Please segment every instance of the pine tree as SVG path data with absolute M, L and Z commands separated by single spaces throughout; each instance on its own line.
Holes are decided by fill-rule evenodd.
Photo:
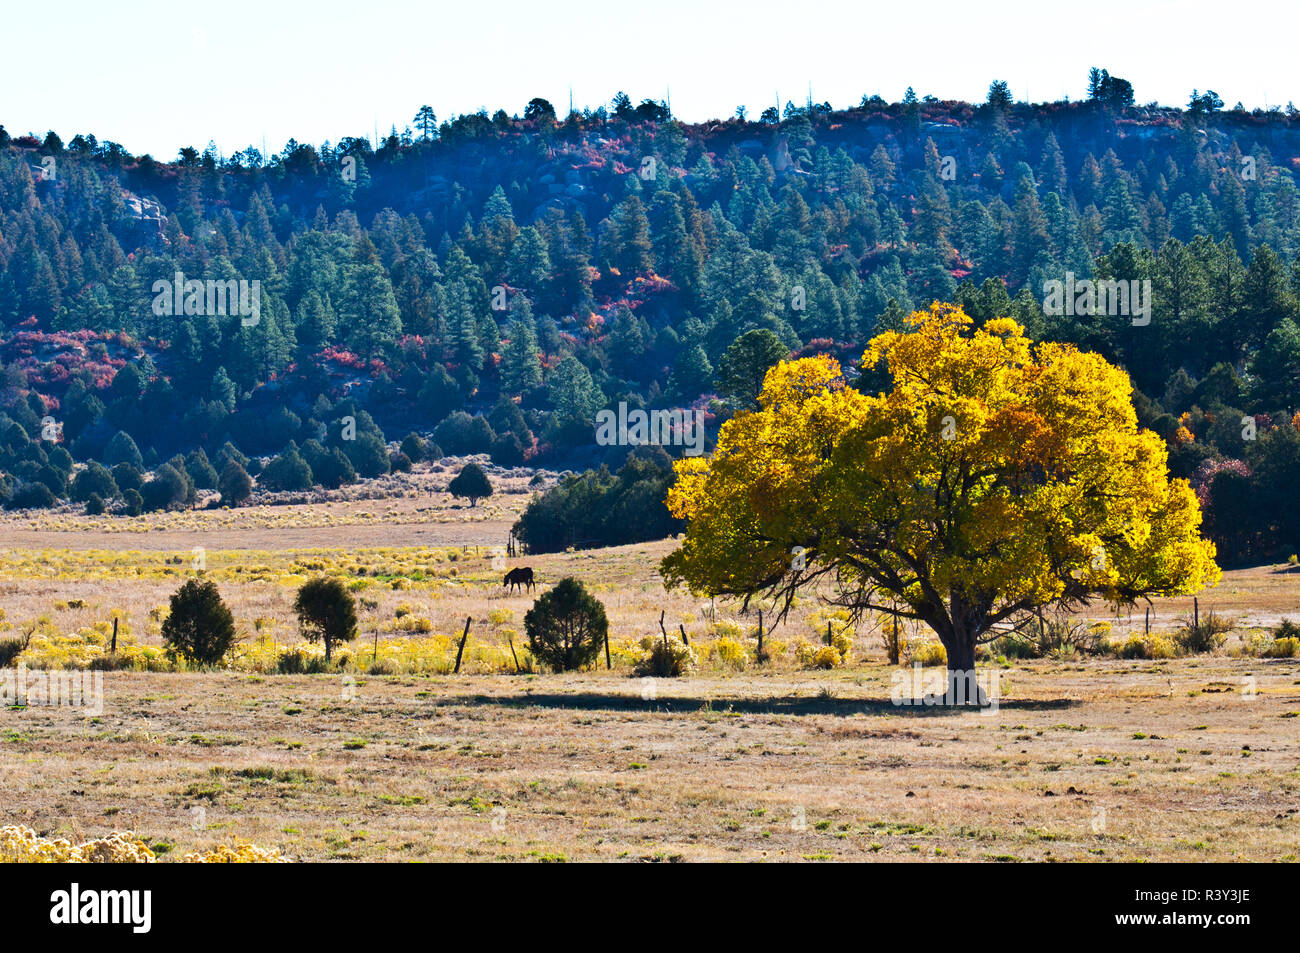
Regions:
M 494 276 L 504 275 L 507 258 L 520 232 L 514 218 L 513 211 L 503 189 L 498 185 L 493 191 L 486 202 L 480 224 L 479 241 L 486 259 L 488 274 Z
M 511 251 L 508 269 L 508 277 L 512 284 L 532 295 L 537 300 L 541 300 L 546 294 L 552 268 L 545 241 L 535 227 L 527 226 L 520 231 Z
M 349 347 L 368 361 L 379 351 L 393 344 L 402 331 L 400 313 L 389 279 L 382 266 L 376 262 L 353 265 L 347 273 L 338 310 L 344 338 Z
M 513 318 L 509 326 L 509 342 L 502 356 L 501 369 L 501 385 L 504 392 L 515 395 L 525 394 L 541 384 L 540 354 L 531 320 L 521 314 Z
M 620 306 L 616 310 L 611 326 L 606 348 L 615 372 L 627 377 L 640 377 L 644 369 L 642 361 L 646 348 L 640 320 L 625 306 Z
M 555 368 L 547 382 L 549 401 L 556 414 L 557 422 L 562 427 L 574 424 L 585 427 L 591 426 L 596 412 L 604 401 L 604 397 L 593 380 L 589 371 L 574 356 L 568 356 Z
M 337 318 L 327 296 L 323 297 L 315 288 L 308 291 L 298 306 L 296 326 L 296 334 L 299 355 L 304 358 L 318 353 L 332 343 L 336 334 Z
M 650 229 L 641 200 L 635 195 L 630 195 L 615 208 L 607 222 L 602 242 L 606 249 L 606 257 L 610 264 L 617 269 L 625 280 L 651 271 L 653 267 L 653 248 L 650 236 Z
M 446 290 L 447 312 L 447 324 L 450 330 L 452 347 L 457 360 L 477 373 L 484 367 L 484 352 L 481 344 L 479 321 L 472 304 L 468 289 L 463 281 L 458 280 L 451 283 Z
M 711 386 L 714 371 L 702 346 L 695 345 L 683 349 L 675 362 L 668 381 L 667 392 L 677 398 L 689 401 L 708 391 Z
M 1257 249 L 1244 277 L 1240 307 L 1238 313 L 1242 341 L 1246 347 L 1255 348 L 1262 344 L 1272 329 L 1286 319 L 1296 317 L 1296 302 L 1285 267 L 1274 251 L 1266 245 Z

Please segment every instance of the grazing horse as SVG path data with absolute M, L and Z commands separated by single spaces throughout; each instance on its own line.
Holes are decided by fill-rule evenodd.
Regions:
M 528 567 L 519 567 L 507 572 L 503 581 L 503 586 L 510 586 L 512 592 L 516 586 L 523 586 L 526 592 L 531 588 L 535 588 L 534 574 L 532 568 Z

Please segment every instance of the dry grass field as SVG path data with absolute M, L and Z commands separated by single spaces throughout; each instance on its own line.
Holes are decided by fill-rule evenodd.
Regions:
M 890 706 L 888 671 L 878 663 L 822 674 L 708 676 L 656 684 L 656 697 L 646 697 L 640 681 L 619 675 L 360 678 L 350 687 L 339 676 L 107 673 L 105 715 L 91 720 L 68 708 L 10 711 L 5 719 L 0 787 L 8 821 L 74 838 L 127 828 L 179 852 L 244 838 L 302 860 L 540 859 L 1295 860 L 1300 849 L 1300 670 L 1295 663 L 1212 659 L 1161 663 L 1026 664 L 1007 673 L 1003 706 L 995 716 Z M 1254 696 L 1242 692 L 1247 672 L 1256 679 Z
M 1033 660 L 989 656 L 1000 677 L 1000 710 L 957 713 L 891 704 L 892 667 L 871 624 L 860 627 L 843 667 L 810 671 L 799 661 L 826 626 L 826 610 L 809 600 L 768 636 L 774 659 L 761 668 L 718 647 L 734 634 L 742 646 L 758 622 L 754 612 L 664 591 L 654 570 L 673 542 L 526 558 L 543 587 L 575 574 L 607 605 L 615 668 L 567 675 L 516 674 L 511 642 L 527 668 L 522 619 L 534 596 L 504 593 L 492 554 L 530 493 L 525 477 L 498 478 L 498 495 L 470 510 L 440 492 L 449 474 L 425 472 L 381 499 L 338 498 L 115 521 L 66 515 L 40 522 L 19 514 L 0 517 L 0 637 L 38 625 L 49 645 L 77 642 L 116 614 L 136 646 L 158 647 L 157 610 L 190 572 L 196 546 L 235 615 L 247 653 L 229 671 L 105 671 L 103 712 L 95 717 L 75 708 L 9 707 L 0 726 L 0 821 L 75 840 L 131 829 L 169 856 L 224 843 L 251 841 L 300 860 L 1194 860 L 1295 860 L 1300 854 L 1300 659 L 1255 657 L 1250 650 L 1283 616 L 1300 620 L 1300 573 L 1273 566 L 1228 573 L 1199 603 L 1235 621 L 1230 641 L 1213 654 L 1151 660 L 1079 655 Z M 264 661 L 298 640 L 291 606 L 296 585 L 318 571 L 344 576 L 361 599 L 361 632 L 342 674 L 279 675 Z M 698 671 L 681 679 L 640 679 L 631 670 L 642 639 L 658 636 L 661 611 L 670 635 L 683 625 L 700 659 Z M 1085 617 L 1109 623 L 1116 639 L 1143 629 L 1143 616 L 1095 607 Z M 1168 633 L 1192 606 L 1190 599 L 1157 601 L 1151 628 Z M 445 675 L 466 615 L 474 618 L 461 675 Z M 403 675 L 369 674 L 375 656 L 408 665 Z

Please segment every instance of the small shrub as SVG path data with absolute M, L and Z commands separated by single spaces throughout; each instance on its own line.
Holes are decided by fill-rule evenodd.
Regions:
M 167 660 L 156 654 L 156 650 L 148 646 L 126 645 L 115 651 L 108 651 L 91 659 L 87 667 L 99 672 L 165 672 L 174 670 Z
M 428 617 L 411 614 L 407 614 L 398 618 L 393 625 L 393 630 L 409 633 L 429 633 L 433 631 L 433 623 Z
M 709 625 L 709 633 L 717 638 L 727 638 L 741 640 L 745 637 L 744 629 L 739 623 L 729 619 L 721 619 Z
M 124 491 L 123 496 L 123 508 L 126 515 L 134 517 L 140 516 L 143 511 L 144 503 L 142 496 L 136 489 L 132 488 Z
M 278 658 L 276 664 L 276 673 L 281 674 L 291 675 L 296 674 L 322 674 L 332 670 L 332 663 L 321 655 L 295 648 L 283 651 Z
M 730 668 L 737 670 L 743 670 L 747 665 L 749 658 L 746 646 L 740 640 L 727 636 L 722 636 L 704 644 L 704 651 L 708 659 L 718 666 Z
M 1227 633 L 1233 628 L 1233 623 L 1219 616 L 1214 611 L 1206 611 L 1197 622 L 1185 618 L 1175 635 L 1175 640 L 1179 646 L 1189 653 L 1197 654 L 1214 651 L 1221 647 L 1227 639 Z
M 1300 639 L 1300 625 L 1284 618 L 1279 625 L 1272 631 L 1273 638 L 1278 640 L 1285 639 Z
M 1100 651 L 1102 643 L 1110 630 L 1109 623 L 1089 623 L 1058 616 L 1035 616 L 1024 636 L 1035 649 L 1037 656 L 1069 657 L 1076 653 L 1095 654 Z
M 1037 642 L 1029 638 L 1016 634 L 1010 634 L 999 638 L 989 643 L 989 648 L 995 655 L 1010 659 L 1032 659 L 1041 657 L 1041 651 Z
M 947 657 L 945 647 L 938 641 L 927 641 L 918 643 L 909 644 L 906 649 L 906 654 L 908 662 L 924 666 L 938 666 L 947 664 Z
M 1167 636 L 1154 634 L 1149 636 L 1134 634 L 1124 642 L 1113 646 L 1112 651 L 1122 659 L 1157 659 L 1174 658 L 1177 654 L 1177 647 L 1173 639 Z
M 661 639 L 655 640 L 647 655 L 640 660 L 635 667 L 635 674 L 644 677 L 679 677 L 692 671 L 697 667 L 698 661 L 695 651 L 688 646 L 672 641 L 666 643 Z
M 30 636 L 14 636 L 0 639 L 0 667 L 10 667 L 16 658 L 29 646 Z
M 833 646 L 823 645 L 815 645 L 800 641 L 796 646 L 796 659 L 802 667 L 812 669 L 831 669 L 839 667 L 844 664 L 844 659 L 840 652 Z
M 896 618 L 888 618 L 881 621 L 881 640 L 886 653 L 889 664 L 894 665 L 900 664 L 904 646 L 904 640 L 902 636 L 902 630 Z
M 8 826 L 0 829 L 0 862 L 7 863 L 153 863 L 156 854 L 131 833 L 114 832 L 107 837 L 89 841 L 76 845 L 65 839 L 54 839 L 42 837 L 33 829 L 21 826 Z
M 1290 637 L 1276 638 L 1261 650 L 1262 656 L 1273 658 L 1293 658 L 1300 654 L 1300 638 Z

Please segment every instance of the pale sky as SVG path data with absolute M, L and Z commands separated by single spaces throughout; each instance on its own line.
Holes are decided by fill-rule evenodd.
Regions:
M 1192 89 L 1214 88 L 1229 107 L 1240 100 L 1249 108 L 1300 101 L 1294 51 L 1300 10 L 1294 3 L 1092 1 L 1088 3 L 1010 2 L 1003 4 L 917 0 L 877 5 L 859 0 L 796 0 L 711 3 L 706 0 L 578 0 L 434 3 L 358 0 L 103 3 L 99 0 L 8 4 L 0 65 L 0 121 L 12 135 L 55 129 L 66 141 L 79 131 L 121 143 L 132 152 L 171 160 L 183 144 L 202 148 L 212 139 L 225 155 L 251 144 L 278 152 L 289 137 L 314 144 L 406 127 L 421 104 L 429 103 L 440 119 L 484 107 L 517 115 L 532 96 L 547 97 L 563 115 L 571 92 L 577 108 L 607 103 L 620 88 L 636 100 L 669 96 L 674 113 L 687 122 L 729 116 L 743 103 L 753 117 L 774 101 L 814 99 L 842 109 L 873 93 L 897 102 L 910 84 L 919 94 L 982 102 L 992 78 L 1008 80 L 1016 98 L 1045 101 L 1085 96 L 1088 67 L 1096 65 L 1132 82 L 1138 102 L 1185 106 Z

